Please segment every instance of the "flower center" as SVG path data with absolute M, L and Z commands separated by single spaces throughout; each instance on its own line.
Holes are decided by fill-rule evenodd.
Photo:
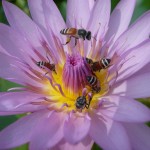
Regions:
M 68 90 L 69 95 L 77 95 L 81 94 L 82 90 L 85 86 L 87 84 L 86 77 L 92 74 L 92 73 L 85 60 L 81 55 L 77 54 L 73 55 L 67 55 L 66 62 L 63 69 L 62 77 L 63 87 Z
M 110 62 L 110 58 L 101 60 L 96 53 L 95 57 L 90 54 L 88 56 L 91 58 L 82 57 L 87 55 L 83 53 L 83 46 L 79 47 L 78 52 L 70 54 L 62 54 L 63 48 L 59 50 L 61 57 L 62 55 L 62 61 L 58 60 L 55 64 L 54 61 L 51 65 L 50 62 L 45 62 L 47 63 L 41 62 L 43 58 L 42 56 L 40 62 L 34 62 L 40 67 L 41 71 L 32 70 L 40 79 L 36 79 L 41 83 L 42 87 L 38 87 L 31 85 L 28 86 L 29 89 L 38 93 L 45 95 L 37 102 L 33 102 L 32 105 L 45 105 L 48 109 L 53 110 L 70 112 L 71 111 L 79 111 L 86 112 L 97 108 L 99 104 L 99 100 L 102 96 L 106 95 L 110 88 L 112 83 L 116 80 L 116 76 L 117 76 L 116 72 L 112 73 L 107 66 Z M 62 47 L 62 44 L 60 42 L 59 47 Z M 94 51 L 95 47 L 93 47 L 91 51 Z M 96 48 L 100 49 L 101 47 Z M 52 66 L 53 63 L 53 68 Z
M 72 56 L 68 55 L 66 63 L 68 65 L 76 66 L 77 65 L 80 63 L 82 63 L 82 59 L 80 55 L 74 55 Z

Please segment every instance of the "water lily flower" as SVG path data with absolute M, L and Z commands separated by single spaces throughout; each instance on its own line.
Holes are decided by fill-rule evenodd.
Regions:
M 141 98 L 150 97 L 150 41 L 149 37 L 150 33 L 150 13 L 149 11 L 144 14 L 131 25 L 129 25 L 133 12 L 135 6 L 136 0 L 121 0 L 110 15 L 111 0 L 68 0 L 67 5 L 67 15 L 65 23 L 60 13 L 53 0 L 28 0 L 28 2 L 32 19 L 14 5 L 4 0 L 3 1 L 3 7 L 10 26 L 0 23 L 0 77 L 19 84 L 23 86 L 9 89 L 9 91 L 0 93 L 0 116 L 20 114 L 27 114 L 4 129 L 0 133 L 0 149 L 10 149 L 29 142 L 29 150 L 67 150 L 90 150 L 94 142 L 105 150 L 150 150 L 150 129 L 144 123 L 150 121 L 150 109 L 134 99 Z M 69 36 L 61 34 L 60 31 L 67 28 L 73 28 L 91 32 L 91 38 L 88 40 L 78 36 L 78 32 L 72 35 L 71 40 L 64 46 Z M 75 39 L 78 44 L 75 45 Z

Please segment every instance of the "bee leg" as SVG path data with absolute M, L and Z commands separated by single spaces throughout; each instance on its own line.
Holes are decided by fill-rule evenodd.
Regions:
M 92 37 L 96 42 L 97 40 L 93 35 Z
M 90 105 L 89 103 L 86 103 L 85 108 L 87 108 L 88 109 Z
M 75 47 L 77 44 L 77 39 L 75 37 Z
M 88 104 L 87 101 L 85 107 L 88 109 L 90 105 L 92 98 L 92 93 L 90 93 L 92 92 L 88 93 Z
M 45 77 L 48 73 L 47 71 L 45 74 Z
M 66 45 L 71 41 L 71 37 L 72 36 L 68 37 L 66 43 L 64 44 L 61 45 Z
M 52 70 L 56 73 L 54 74 L 57 74 L 56 70 Z
M 75 47 L 77 44 L 77 39 L 79 38 L 75 38 Z

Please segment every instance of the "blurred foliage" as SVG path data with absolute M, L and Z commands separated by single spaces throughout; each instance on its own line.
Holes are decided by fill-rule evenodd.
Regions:
M 135 20 L 142 14 L 146 11 L 150 9 L 150 4 L 149 0 L 137 0 L 137 3 L 132 20 L 132 23 Z M 15 121 L 23 115 L 17 115 L 15 116 L 0 117 L 0 130 L 7 126 L 8 125 Z M 8 1 L 13 3 L 23 10 L 23 11 L 29 15 L 29 11 L 27 3 L 27 0 L 8 0 Z M 5 81 L 7 80 L 0 79 L 0 90 L 1 92 L 6 91 L 10 88 L 18 86 L 17 84 L 11 82 Z M 64 19 L 66 18 L 66 4 L 67 0 L 54 0 L 58 7 L 61 12 Z M 2 1 L 0 1 L 0 22 L 7 23 L 2 6 Z M 27 150 L 28 148 L 27 144 L 22 146 L 18 148 L 13 149 L 15 150 Z M 111 0 L 112 4 L 112 11 L 116 5 L 120 1 L 118 0 Z M 146 100 L 148 99 L 140 99 L 141 102 L 149 107 L 150 107 L 150 103 Z M 100 150 L 100 149 L 95 143 L 92 149 L 93 150 Z M 150 123 L 147 124 L 150 125 Z

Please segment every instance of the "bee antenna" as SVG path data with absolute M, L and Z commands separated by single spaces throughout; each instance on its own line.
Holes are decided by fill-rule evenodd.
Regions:
M 50 60 L 48 56 L 48 52 L 46 52 L 46 56 L 50 64 Z
M 96 42 L 97 40 L 94 36 L 90 36 L 94 39 L 95 39 Z

